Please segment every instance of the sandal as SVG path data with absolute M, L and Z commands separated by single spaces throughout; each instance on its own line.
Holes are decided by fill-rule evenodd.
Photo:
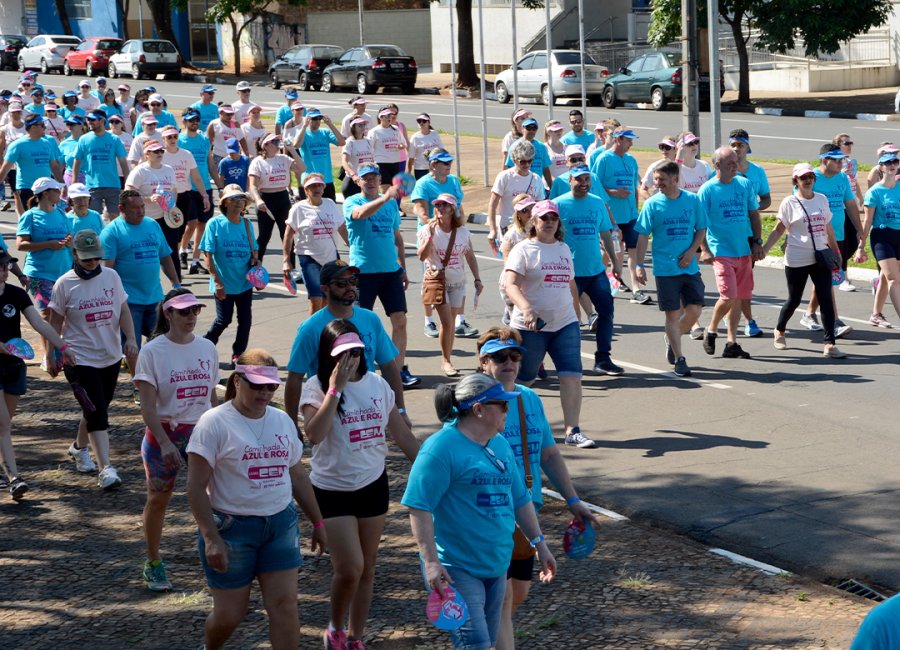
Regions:
M 444 373 L 447 377 L 455 378 L 460 376 L 460 372 L 454 367 L 450 364 L 445 364 L 447 365 L 442 365 L 442 369 Z

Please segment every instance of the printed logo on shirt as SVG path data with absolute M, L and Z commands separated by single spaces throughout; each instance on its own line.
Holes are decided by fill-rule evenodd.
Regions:
M 357 443 L 378 438 L 383 438 L 383 434 L 380 426 L 375 426 L 349 431 L 349 438 L 351 443 Z
M 104 311 L 94 312 L 90 312 L 85 315 L 86 322 L 90 323 L 94 323 L 100 321 L 112 319 L 113 314 L 112 310 L 106 310 Z
M 2 311 L 3 316 L 7 318 L 11 318 L 16 315 L 17 311 L 14 305 L 10 304 L 5 304 Z
M 265 445 L 255 447 L 247 445 L 244 449 L 242 460 L 256 460 L 282 458 L 287 459 L 289 456 L 289 452 L 286 446 L 277 444 Z
M 248 478 L 252 480 L 257 480 L 278 479 L 283 477 L 285 470 L 285 465 L 274 465 L 272 466 L 254 466 L 249 468 L 248 473 Z
M 208 396 L 208 386 L 201 385 L 199 386 L 179 387 L 176 391 L 176 399 L 183 399 L 204 398 Z
M 476 499 L 476 505 L 479 507 L 501 507 L 508 506 L 510 502 L 508 494 L 478 493 Z

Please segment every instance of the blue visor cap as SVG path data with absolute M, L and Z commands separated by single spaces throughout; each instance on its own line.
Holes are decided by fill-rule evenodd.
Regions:
M 887 162 L 894 161 L 899 159 L 896 153 L 885 153 L 879 158 L 878 163 L 883 164 Z
M 87 114 L 87 119 L 90 120 L 100 120 L 100 119 L 104 120 L 108 119 L 106 113 L 98 110 L 97 111 L 93 111 Z
M 429 157 L 428 160 L 430 162 L 438 161 L 448 163 L 453 162 L 454 158 L 450 153 L 446 152 L 439 152 Z
M 524 352 L 525 348 L 514 339 L 492 339 L 486 342 L 481 348 L 479 355 L 488 355 L 507 349 L 515 349 Z
M 590 175 L 590 170 L 587 166 L 582 165 L 574 167 L 570 171 L 570 177 L 577 177 L 585 175 Z
M 65 124 L 70 126 L 75 125 L 84 125 L 84 120 L 80 116 L 74 115 L 69 115 L 71 116 L 65 119 Z
M 498 382 L 478 395 L 460 402 L 458 407 L 460 411 L 465 411 L 470 409 L 476 404 L 483 403 L 489 401 L 499 401 L 497 400 L 507 401 L 516 400 L 520 394 L 516 392 L 508 392 L 504 390 L 502 384 Z
M 318 118 L 322 118 L 322 114 L 320 110 L 318 109 L 313 108 L 308 111 L 306 116 L 312 119 Z
M 841 159 L 849 157 L 844 154 L 837 148 L 831 150 L 824 153 L 820 154 L 819 158 L 822 159 L 828 158 Z
M 616 138 L 621 137 L 625 137 L 629 139 L 639 139 L 640 136 L 636 134 L 630 129 L 626 129 L 618 131 L 613 133 L 613 137 Z
M 195 111 L 186 111 L 182 116 L 182 120 L 185 121 L 200 120 L 201 118 L 200 114 Z
M 75 91 L 70 91 L 72 90 L 64 92 L 63 97 L 66 98 L 77 97 L 78 95 L 79 94 Z
M 528 118 L 530 119 L 527 119 L 522 122 L 522 126 L 523 128 L 529 126 L 538 126 L 538 121 L 532 118 Z
M 211 85 L 206 85 L 201 88 L 201 92 L 210 93 L 215 93 L 217 89 L 216 88 L 215 86 Z
M 299 95 L 296 91 L 290 90 L 284 93 L 285 98 L 290 99 L 297 99 Z
M 358 176 L 362 177 L 371 174 L 380 174 L 380 171 L 377 165 L 369 163 L 360 166 L 357 171 Z
M 25 122 L 25 128 L 28 129 L 36 125 L 44 124 L 44 120 L 43 116 L 36 114 L 29 118 Z

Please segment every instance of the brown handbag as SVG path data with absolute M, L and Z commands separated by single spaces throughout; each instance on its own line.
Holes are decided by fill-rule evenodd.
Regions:
M 518 395 L 517 402 L 519 413 L 520 432 L 522 444 L 523 456 L 523 463 L 525 470 L 525 476 L 524 478 L 527 490 L 531 490 L 533 483 L 533 477 L 531 473 L 530 461 L 527 437 L 527 431 L 526 420 L 524 412 L 524 402 L 521 394 Z M 527 537 L 517 525 L 513 534 L 514 546 L 512 557 L 513 560 L 525 560 L 531 558 L 536 552 L 534 547 L 532 547 Z
M 445 269 L 450 259 L 453 247 L 454 247 L 457 230 L 454 226 L 451 232 L 449 243 L 442 261 L 442 269 L 429 269 L 425 271 L 422 284 L 422 301 L 424 306 L 435 305 L 440 305 L 444 303 L 446 286 Z

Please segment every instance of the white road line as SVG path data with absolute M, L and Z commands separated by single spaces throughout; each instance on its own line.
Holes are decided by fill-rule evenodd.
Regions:
M 719 548 L 709 548 L 710 552 L 726 558 L 737 564 L 754 568 L 770 575 L 780 575 L 787 572 L 775 566 L 754 560 L 745 556 Z

